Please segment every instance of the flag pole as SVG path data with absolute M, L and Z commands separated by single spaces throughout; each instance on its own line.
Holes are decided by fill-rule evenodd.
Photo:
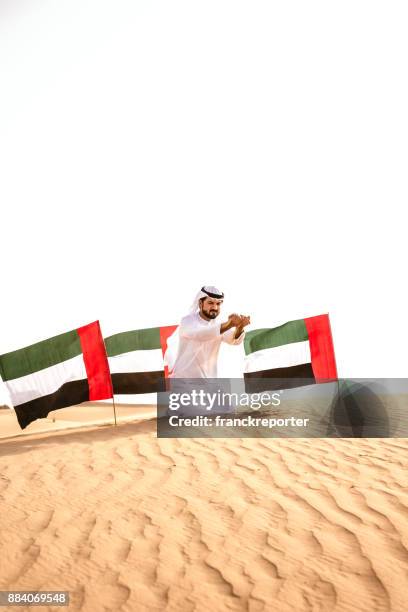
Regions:
M 116 409 L 114 395 L 112 395 L 113 408 L 114 416 L 114 425 L 117 426 Z

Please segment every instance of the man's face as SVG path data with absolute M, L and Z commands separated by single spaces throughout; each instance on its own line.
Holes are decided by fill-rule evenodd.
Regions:
M 200 312 L 205 318 L 210 319 L 214 319 L 220 314 L 221 306 L 224 300 L 220 299 L 216 299 L 209 297 L 200 301 Z

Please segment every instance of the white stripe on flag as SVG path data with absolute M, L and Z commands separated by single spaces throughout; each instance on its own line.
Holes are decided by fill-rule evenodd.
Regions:
M 10 394 L 13 406 L 19 405 L 37 398 L 45 396 L 55 392 L 65 383 L 73 381 L 88 379 L 82 354 L 60 363 L 27 375 L 11 380 L 5 382 Z
M 257 351 L 245 357 L 245 367 L 244 371 L 247 373 L 285 367 L 289 367 L 306 363 L 311 363 L 311 358 L 309 340 L 297 342 Z
M 108 358 L 111 373 L 120 373 L 143 372 L 159 371 L 164 370 L 164 363 L 162 351 L 161 349 L 152 349 L 148 350 L 138 350 L 114 356 Z

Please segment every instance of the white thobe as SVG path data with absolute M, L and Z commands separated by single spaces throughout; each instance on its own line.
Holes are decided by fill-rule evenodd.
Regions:
M 245 331 L 242 332 L 238 339 L 234 339 L 235 331 L 235 327 L 221 334 L 220 331 L 221 323 L 214 319 L 208 321 L 203 319 L 197 312 L 186 316 L 181 321 L 179 328 L 179 345 L 177 355 L 173 369 L 169 377 L 172 378 L 217 378 L 217 361 L 221 342 L 227 342 L 228 344 L 237 345 L 242 343 L 245 335 Z

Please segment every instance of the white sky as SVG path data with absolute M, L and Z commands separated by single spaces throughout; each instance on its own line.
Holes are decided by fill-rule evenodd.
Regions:
M 367 2 L 180 1 L 90 0 L 0 0 L 0 55 L 1 281 L 0 353 L 12 350 L 99 318 L 105 335 L 119 331 L 178 322 L 201 284 L 218 284 L 227 294 L 225 309 L 251 314 L 254 326 L 272 326 L 296 318 L 330 312 L 339 371 L 342 376 L 407 376 L 406 226 L 408 116 L 406 2 Z

